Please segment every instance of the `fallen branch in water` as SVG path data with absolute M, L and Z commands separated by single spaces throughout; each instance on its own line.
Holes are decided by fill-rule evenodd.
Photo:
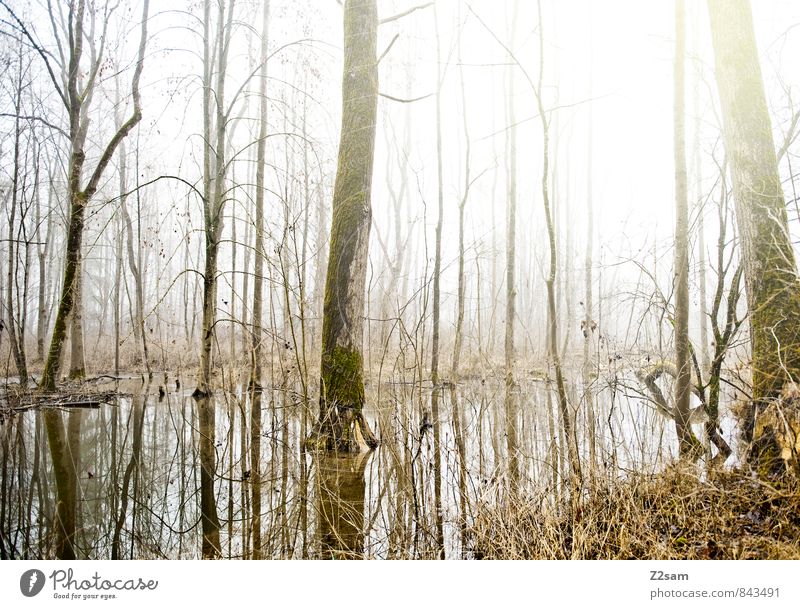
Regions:
M 115 392 L 78 392 L 74 393 L 60 392 L 39 393 L 19 392 L 13 392 L 9 391 L 0 398 L 0 412 L 9 415 L 26 411 L 31 409 L 54 408 L 97 408 L 104 404 L 113 404 L 122 394 Z

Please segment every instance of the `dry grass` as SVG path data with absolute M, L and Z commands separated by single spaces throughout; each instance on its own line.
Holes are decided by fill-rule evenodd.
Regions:
M 737 472 L 715 472 L 701 480 L 695 472 L 671 468 L 659 474 L 650 476 L 639 475 L 589 493 L 571 516 L 559 515 L 547 509 L 545 500 L 530 497 L 491 506 L 480 505 L 471 532 L 476 557 L 492 559 L 800 559 L 800 485 L 794 479 L 773 483 L 759 481 Z

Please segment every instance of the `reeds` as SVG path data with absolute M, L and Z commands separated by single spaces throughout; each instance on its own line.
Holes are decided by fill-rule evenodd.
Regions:
M 475 519 L 470 531 L 475 557 L 490 559 L 800 559 L 800 484 L 794 479 L 783 479 L 779 482 L 765 482 L 740 471 L 716 471 L 700 476 L 695 467 L 675 466 L 653 475 L 634 474 L 624 480 L 590 489 L 573 510 L 558 511 L 548 508 L 547 497 L 527 496 L 490 505 L 485 503 L 477 506 Z

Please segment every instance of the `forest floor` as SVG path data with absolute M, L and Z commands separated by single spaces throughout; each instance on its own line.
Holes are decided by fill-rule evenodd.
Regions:
M 628 478 L 586 494 L 581 504 L 570 516 L 548 514 L 547 499 L 530 496 L 479 509 L 472 531 L 476 557 L 494 559 L 800 559 L 800 483 L 789 475 L 775 481 L 762 480 L 738 470 L 716 470 L 700 475 L 694 466 L 678 465 L 652 475 L 633 474 Z

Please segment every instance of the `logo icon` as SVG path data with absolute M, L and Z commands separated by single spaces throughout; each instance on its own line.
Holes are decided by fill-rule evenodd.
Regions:
M 37 569 L 31 569 L 24 572 L 20 578 L 20 589 L 22 594 L 27 597 L 34 597 L 43 589 L 45 582 L 45 576 L 43 572 Z

